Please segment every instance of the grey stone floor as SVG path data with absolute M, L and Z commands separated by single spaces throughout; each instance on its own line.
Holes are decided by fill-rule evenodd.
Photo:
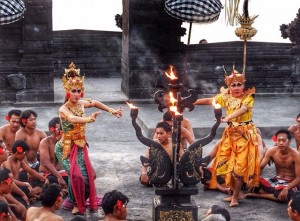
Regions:
M 140 221 L 148 221 L 152 220 L 152 200 L 155 195 L 153 189 L 141 186 L 138 181 L 139 177 L 140 165 L 139 156 L 144 154 L 145 148 L 137 139 L 133 128 L 131 124 L 130 111 L 125 102 L 127 98 L 120 90 L 121 79 L 117 78 L 110 78 L 108 79 L 87 79 L 85 89 L 86 97 L 92 97 L 105 103 L 114 108 L 121 106 L 124 111 L 124 116 L 120 119 L 115 118 L 107 113 L 103 113 L 95 122 L 87 125 L 87 136 L 90 146 L 89 153 L 92 163 L 96 170 L 97 175 L 96 184 L 98 194 L 103 196 L 105 192 L 116 189 L 126 194 L 130 199 L 128 206 L 128 220 Z M 216 204 L 222 205 L 229 209 L 233 221 L 251 220 L 274 221 L 281 221 L 288 220 L 287 211 L 287 207 L 285 204 L 259 199 L 246 199 L 241 202 L 239 207 L 235 208 L 229 208 L 228 203 L 221 201 L 226 195 L 222 193 L 214 191 L 204 191 L 202 184 L 198 184 L 199 194 L 192 196 L 198 208 L 199 220 L 202 218 L 206 211 L 211 205 Z M 300 112 L 299 97 L 294 97 L 288 98 L 279 97 L 275 98 L 258 98 L 254 108 L 254 119 L 259 125 L 259 127 L 266 127 L 265 141 L 269 147 L 273 144 L 270 138 L 270 134 L 275 133 L 278 128 L 283 127 L 285 128 L 293 123 L 296 116 Z M 58 79 L 55 82 L 56 91 L 54 104 L 45 106 L 42 104 L 36 105 L 26 104 L 26 106 L 6 106 L 0 107 L 0 125 L 5 124 L 4 117 L 10 108 L 33 109 L 38 113 L 38 127 L 47 131 L 47 123 L 52 117 L 57 116 L 58 109 L 63 101 L 63 90 Z M 196 133 L 198 139 L 207 133 L 205 129 L 201 135 L 201 128 L 208 128 L 214 123 L 213 111 L 208 107 L 196 107 L 194 111 L 190 113 L 184 113 L 191 121 L 195 128 L 200 133 Z M 161 119 L 162 115 L 157 109 L 157 104 L 136 104 L 140 108 L 139 113 L 140 121 L 144 126 L 145 130 L 145 134 L 150 133 L 157 121 Z M 99 208 L 98 212 L 86 215 L 87 220 L 98 220 L 104 216 Z M 57 213 L 62 216 L 68 221 L 73 217 L 69 211 L 61 209 Z M 270 175 L 274 172 L 274 167 L 269 167 L 264 170 L 264 175 Z M 204 148 L 205 154 L 209 152 L 216 140 L 213 141 Z M 222 125 L 218 130 L 222 132 Z

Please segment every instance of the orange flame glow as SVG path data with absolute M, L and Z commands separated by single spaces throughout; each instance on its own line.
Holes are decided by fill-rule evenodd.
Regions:
M 179 111 L 178 113 L 177 106 L 171 106 L 170 109 L 170 111 L 175 113 L 175 115 L 181 115 L 181 114 Z
M 175 80 L 179 78 L 175 75 L 175 70 L 173 73 L 173 68 L 174 68 L 171 64 L 170 67 L 170 72 L 169 73 L 165 71 L 166 76 L 172 80 Z
M 180 111 L 179 113 L 178 110 L 178 109 L 176 105 L 175 105 L 178 100 L 174 98 L 173 93 L 171 92 L 169 92 L 170 102 L 171 102 L 170 111 L 175 113 L 175 115 L 181 115 Z
M 173 93 L 174 92 L 169 92 L 170 101 L 173 107 L 177 101 L 178 100 L 174 98 Z
M 221 107 L 221 105 L 217 103 L 216 103 L 215 99 L 213 99 L 212 104 L 213 105 L 215 109 L 220 109 Z
M 126 102 L 128 106 L 132 109 L 137 109 L 137 107 L 132 104 L 128 102 Z

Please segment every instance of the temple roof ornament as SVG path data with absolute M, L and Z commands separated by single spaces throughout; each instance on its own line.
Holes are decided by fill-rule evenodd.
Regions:
M 281 35 L 284 39 L 289 38 L 290 40 L 294 45 L 292 52 L 295 53 L 300 53 L 300 7 L 299 9 L 295 19 L 290 23 L 288 25 L 284 24 L 283 23 L 280 27 Z

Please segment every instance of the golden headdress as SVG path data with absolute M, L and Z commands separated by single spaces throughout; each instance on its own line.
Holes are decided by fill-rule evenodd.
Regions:
M 84 81 L 84 76 L 81 76 L 80 73 L 80 69 L 76 69 L 76 67 L 74 63 L 73 62 L 69 65 L 69 69 L 65 69 L 65 73 L 63 74 L 62 79 L 63 85 L 66 91 L 68 91 L 72 88 L 81 88 L 83 91 L 84 89 L 84 85 L 83 87 Z
M 228 86 L 229 85 L 234 82 L 239 82 L 244 84 L 246 80 L 245 77 L 245 75 L 244 74 L 240 74 L 239 72 L 235 70 L 235 66 L 233 64 L 233 71 L 232 69 L 231 75 L 227 76 L 226 74 L 225 77 L 225 82 Z

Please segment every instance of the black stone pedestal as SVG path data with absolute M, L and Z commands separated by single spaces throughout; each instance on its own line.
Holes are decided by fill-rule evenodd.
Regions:
M 155 191 L 156 195 L 153 200 L 153 221 L 162 221 L 166 220 L 179 221 L 198 221 L 198 209 L 194 202 L 191 198 L 191 195 L 195 195 L 199 192 L 197 187 L 181 187 L 178 189 L 170 189 L 166 187 L 156 188 Z

